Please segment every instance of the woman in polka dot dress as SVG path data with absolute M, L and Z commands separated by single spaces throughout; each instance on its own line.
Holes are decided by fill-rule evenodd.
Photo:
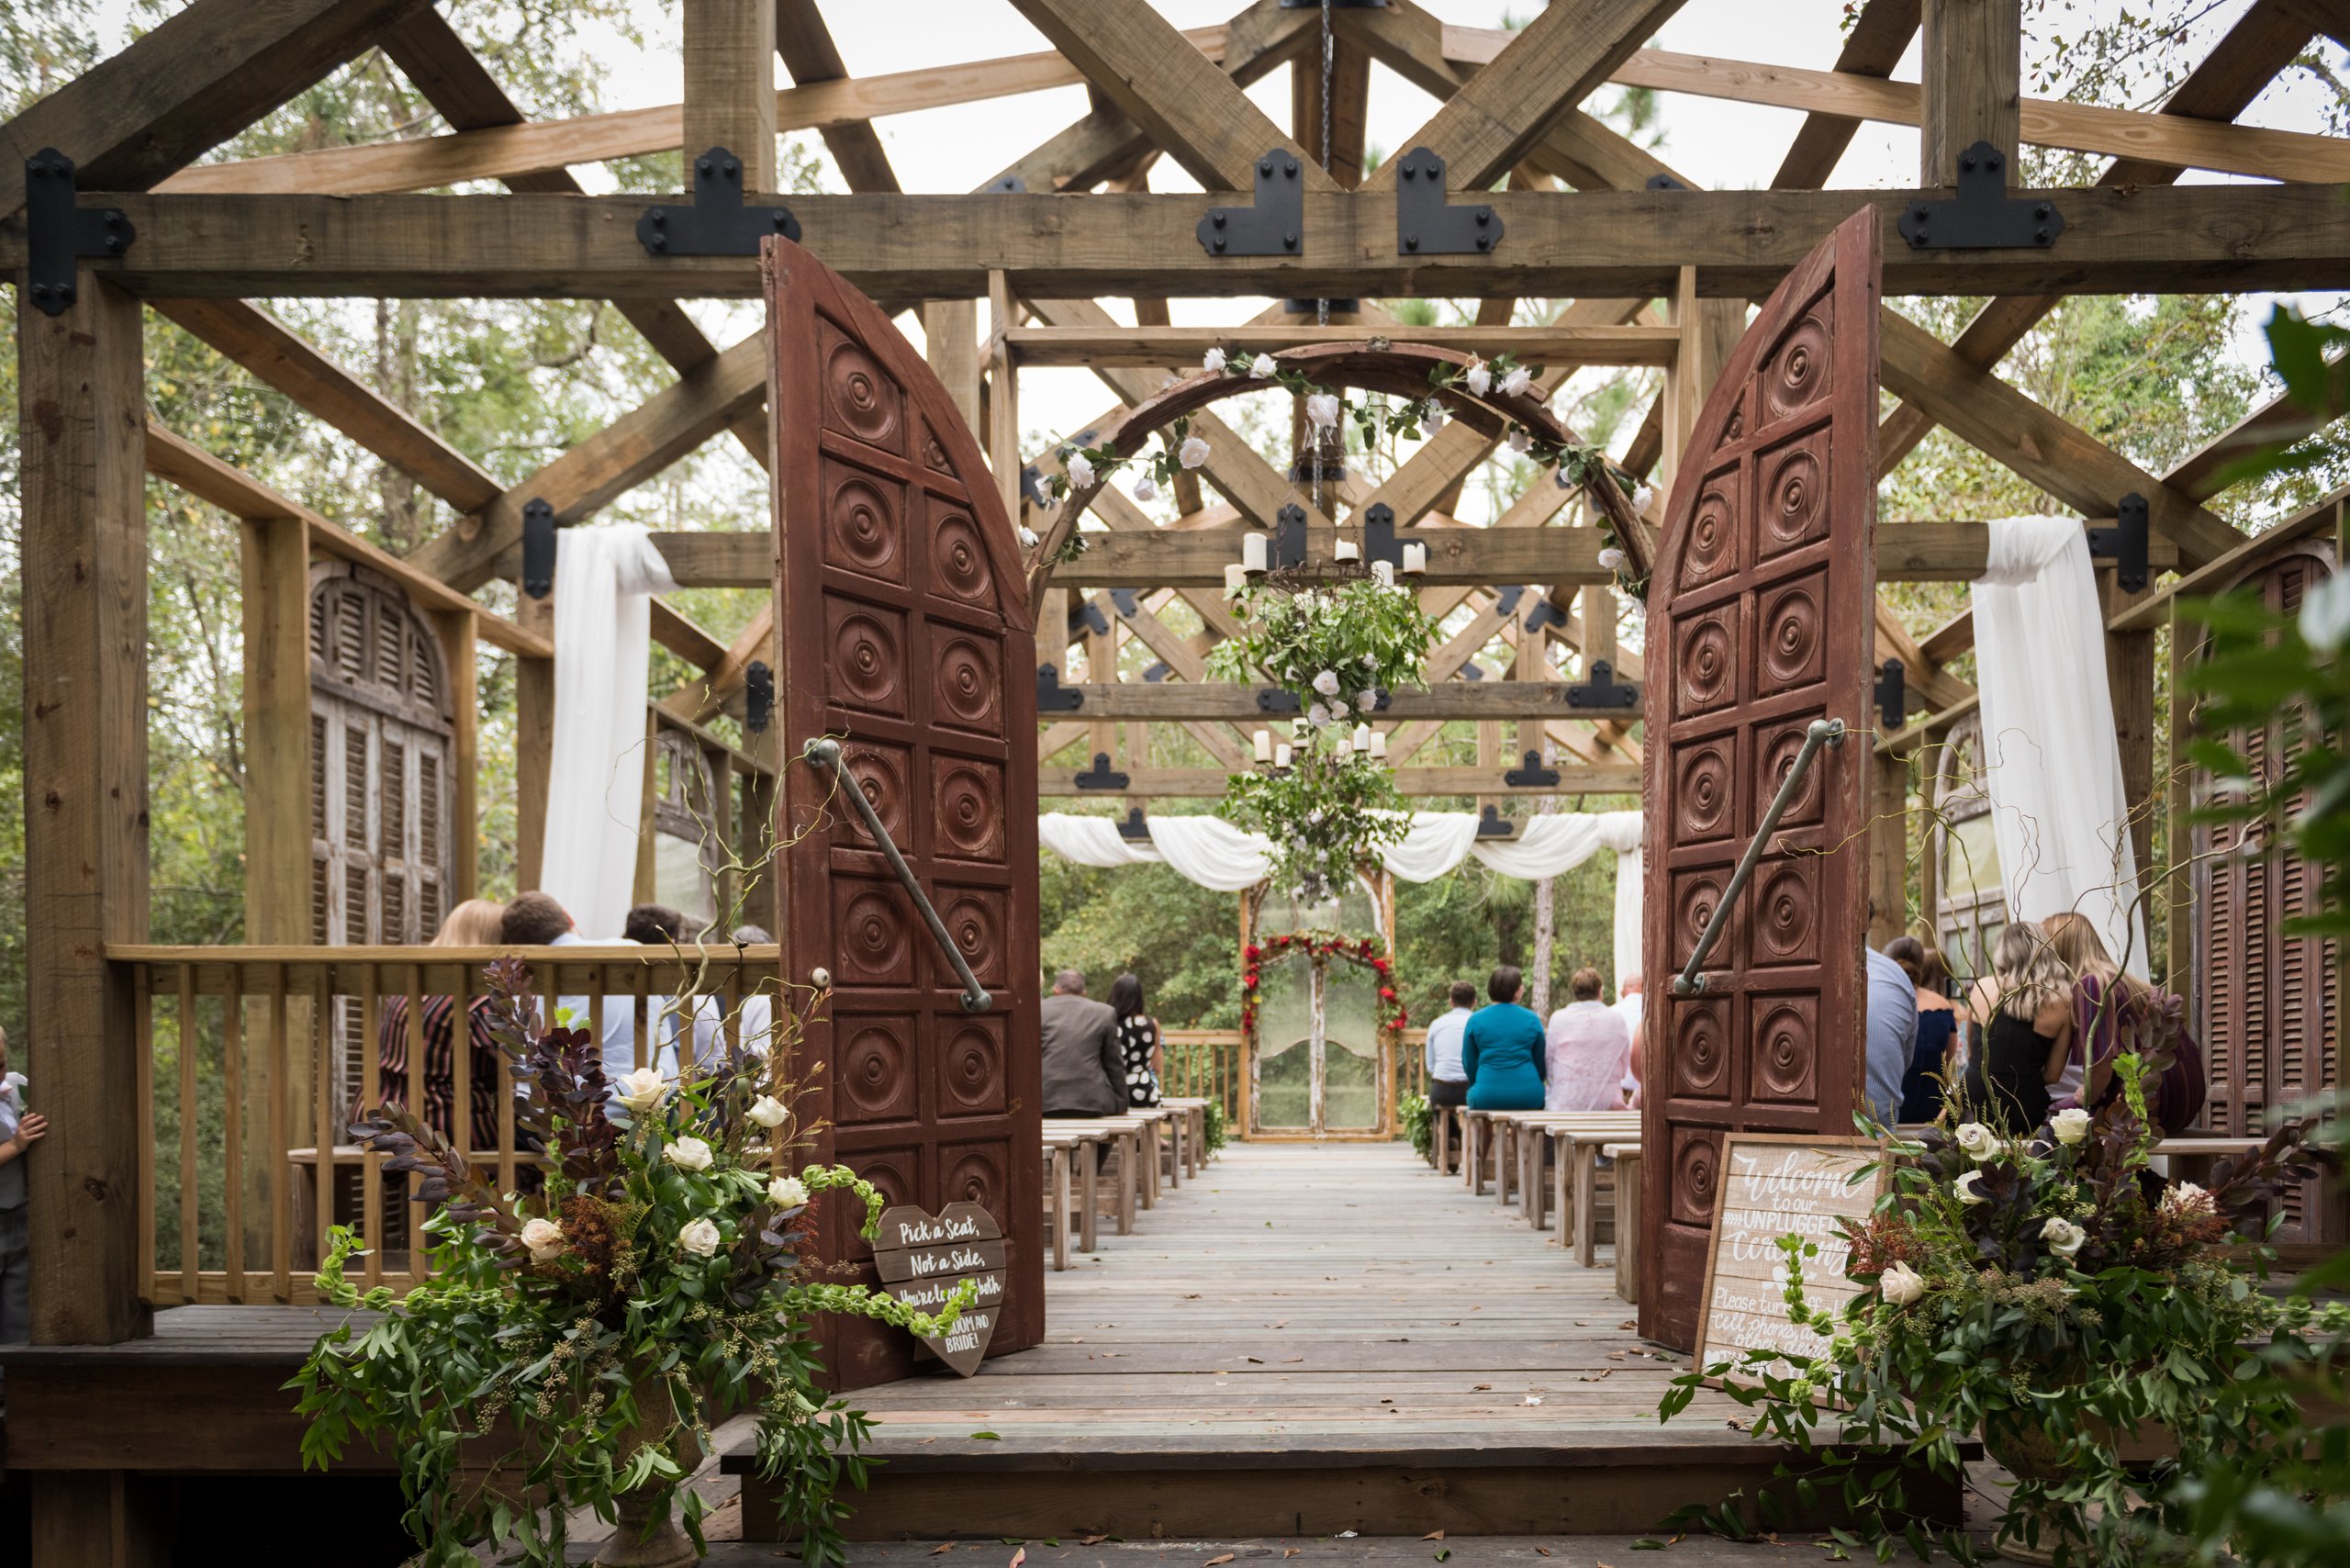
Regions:
M 1128 972 L 1118 977 L 1109 991 L 1108 1002 L 1115 1016 L 1117 1035 L 1123 1056 L 1127 1103 L 1134 1108 L 1154 1108 L 1161 1103 L 1161 1041 L 1158 1023 L 1145 1013 L 1141 983 L 1137 976 Z

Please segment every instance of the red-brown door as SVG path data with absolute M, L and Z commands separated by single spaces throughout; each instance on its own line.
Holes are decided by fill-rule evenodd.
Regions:
M 832 988 L 800 1058 L 811 1072 L 805 1112 L 822 1122 L 816 1154 L 856 1169 L 895 1204 L 978 1203 L 992 1212 L 1007 1242 L 1007 1289 L 990 1353 L 1034 1345 L 1043 1335 L 1034 641 L 1017 543 L 988 470 L 945 388 L 876 306 L 800 248 L 778 240 L 766 253 L 778 629 L 776 712 L 784 783 L 778 812 L 784 976 L 798 985 L 826 970 Z M 834 776 L 800 759 L 804 744 L 825 734 L 841 740 L 848 767 L 992 1002 L 967 1014 L 953 969 L 872 838 L 834 790 Z M 914 1344 L 904 1333 L 843 1319 L 826 1326 L 826 1353 L 839 1387 L 863 1387 L 912 1371 Z M 837 1204 L 819 1235 L 823 1254 L 873 1282 L 868 1250 Z
M 1724 1132 L 1850 1133 L 1864 1066 L 1866 689 L 1872 659 L 1880 263 L 1877 215 L 1865 208 L 1838 228 L 1770 297 L 1709 397 L 1678 470 L 1649 597 L 1644 794 L 1646 830 L 1644 1148 L 1640 1325 L 1644 1335 L 1688 1349 L 1694 1342 Z M 1693 997 L 1673 989 L 1812 721 L 1841 716 L 1852 734 L 1841 749 L 1822 751 L 1737 903 Z

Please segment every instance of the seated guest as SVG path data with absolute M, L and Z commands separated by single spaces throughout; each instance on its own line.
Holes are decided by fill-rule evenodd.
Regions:
M 1612 1111 L 1625 1108 L 1623 1086 L 1630 1054 L 1630 1037 L 1623 1021 L 1600 997 L 1604 980 L 1595 969 L 1585 967 L 1576 969 L 1570 980 L 1571 1002 L 1552 1014 L 1546 1030 L 1546 1109 L 1557 1111 Z
M 2018 920 L 2003 929 L 1994 949 L 1991 973 L 1978 980 L 1970 1001 L 1974 1014 L 1986 1020 L 1984 1047 L 1969 1066 L 1964 1081 L 1965 1114 L 2010 1136 L 2029 1136 L 2047 1119 L 2051 1108 L 2050 1087 L 2063 1076 L 2074 1033 L 2072 977 L 2039 924 Z
M 583 945 L 588 941 L 577 934 L 573 917 L 556 899 L 543 891 L 521 892 L 507 905 L 500 932 L 503 944 L 516 946 Z M 637 1066 L 633 998 L 610 995 L 602 1000 L 599 1051 L 609 1092 Z M 554 998 L 557 1020 L 568 1017 L 568 1026 L 588 1031 L 596 1028 L 597 1008 L 589 996 L 566 994 Z M 653 1053 L 648 1040 L 648 1066 Z
M 689 1047 L 692 1063 L 705 1069 L 714 1062 L 721 1039 L 717 999 L 706 996 L 694 998 L 689 1020 L 686 1003 L 677 997 L 647 997 L 646 1003 L 648 1038 L 655 1054 L 655 1062 L 666 1078 L 676 1079 Z M 681 911 L 660 903 L 643 903 L 631 908 L 623 921 L 623 939 L 644 946 L 675 947 L 686 939 L 686 918 Z
M 454 999 L 445 994 L 421 998 L 422 1070 L 420 1118 L 428 1127 L 454 1143 L 461 1138 L 453 1123 L 456 1092 Z M 476 995 L 464 1009 L 469 1081 L 467 1126 L 461 1152 L 495 1151 L 499 1146 L 498 1106 L 499 1053 L 489 1025 L 489 998 Z M 380 1009 L 377 1092 L 360 1096 L 363 1104 L 381 1103 L 411 1110 L 408 997 L 404 993 L 386 997 Z M 505 909 L 495 902 L 469 899 L 451 910 L 430 945 L 436 946 L 495 947 L 501 940 Z
M 1145 1013 L 1141 982 L 1136 975 L 1125 972 L 1113 981 L 1108 1003 L 1115 1018 L 1122 1061 L 1122 1085 L 1125 1106 L 1138 1109 L 1154 1108 L 1161 1103 L 1162 1047 L 1158 1025 Z
M 1640 1103 L 1642 1025 L 1643 1021 L 1642 980 L 1637 973 L 1623 978 L 1619 985 L 1619 997 L 1612 1010 L 1625 1023 L 1630 1042 L 1627 1069 L 1622 1086 L 1628 1105 L 1637 1108 Z
M 1475 989 L 1467 981 L 1454 981 L 1449 988 L 1450 1010 L 1429 1022 L 1424 1047 L 1428 1099 L 1432 1109 L 1458 1122 L 1453 1114 L 1467 1102 L 1468 1083 L 1463 1059 L 1463 1031 L 1475 1012 Z
M 1956 1036 L 1962 1009 L 1947 994 L 1949 973 L 1940 953 L 1915 936 L 1903 935 L 1887 944 L 1884 951 L 1908 975 L 1914 987 L 1918 1010 L 1917 1036 L 1911 1061 L 1903 1077 L 1900 1122 L 1910 1124 L 1932 1122 L 1941 1114 L 1945 1085 L 1954 1078 L 1951 1068 L 1957 1056 Z
M 1478 1110 L 1535 1110 L 1543 1108 L 1546 1052 L 1542 1020 L 1516 1002 L 1524 984 L 1520 969 L 1504 965 L 1493 970 L 1486 991 L 1493 1003 L 1472 1016 L 1463 1030 L 1463 1066 L 1470 1086 L 1466 1105 Z
M 1063 969 L 1056 976 L 1052 993 L 1040 1003 L 1043 1115 L 1103 1118 L 1126 1111 L 1124 1058 L 1119 1043 L 1116 1015 L 1109 1006 L 1084 997 L 1085 978 L 1076 969 Z
M 1915 1054 L 1919 1025 L 1916 989 L 1910 976 L 1886 954 L 1864 947 L 1866 993 L 1865 1013 L 1865 1083 L 1867 1113 L 1880 1125 L 1889 1128 L 1899 1119 L 1903 1079 Z
M 2082 1088 L 2073 1103 L 2094 1112 L 2113 1099 L 2121 1089 L 2112 1066 L 2117 1056 L 2166 1048 L 2172 1055 L 2160 1078 L 2145 1085 L 2148 1114 L 2162 1133 L 2173 1137 L 2192 1127 L 2204 1107 L 2206 1087 L 2201 1048 L 2184 1020 L 2180 999 L 2153 989 L 2120 969 L 2089 918 L 2068 910 L 2051 915 L 2043 924 L 2051 945 L 2074 978 L 2073 1002 L 2074 1042 L 2068 1076 L 2079 1078 Z M 2058 1097 L 2063 1080 L 2051 1096 L 2055 1109 L 2067 1108 Z

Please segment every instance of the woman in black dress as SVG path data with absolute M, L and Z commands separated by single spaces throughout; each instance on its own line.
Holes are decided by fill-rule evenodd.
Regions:
M 1109 991 L 1108 1001 L 1115 1018 L 1115 1026 L 1125 1070 L 1125 1093 L 1131 1108 L 1154 1108 L 1161 1103 L 1160 1070 L 1160 1035 L 1157 1022 L 1145 1013 L 1141 983 L 1137 976 L 1128 972 L 1118 977 Z
M 1966 1113 L 2008 1136 L 2030 1136 L 2046 1121 L 2050 1108 L 2050 1086 L 2061 1077 L 2070 1054 L 2073 1029 L 2072 977 L 2038 924 L 2019 920 L 2003 930 L 1994 950 L 1992 973 L 1977 980 L 1972 1002 L 1976 1017 L 1988 1019 L 1983 1050 L 1969 1065 L 1965 1081 Z

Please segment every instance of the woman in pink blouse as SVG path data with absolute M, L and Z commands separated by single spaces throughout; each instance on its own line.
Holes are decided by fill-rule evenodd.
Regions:
M 1545 1108 L 1553 1111 L 1612 1111 L 1625 1108 L 1623 1089 L 1631 1047 L 1630 1033 L 1623 1018 L 1599 1000 L 1604 984 L 1598 971 L 1586 966 L 1575 971 L 1569 981 L 1572 1002 L 1551 1015 L 1546 1030 L 1547 1073 Z

